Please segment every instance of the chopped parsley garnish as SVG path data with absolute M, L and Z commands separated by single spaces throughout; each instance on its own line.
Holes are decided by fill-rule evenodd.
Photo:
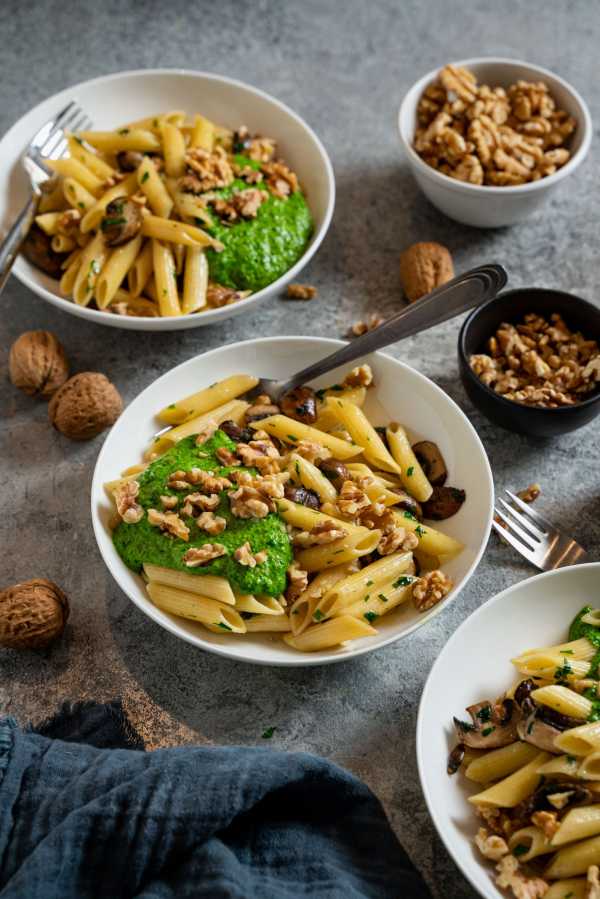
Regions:
M 381 593 L 379 593 L 378 596 L 382 601 L 383 602 L 387 602 L 388 600 L 387 596 L 385 594 Z
M 287 437 L 290 441 L 294 442 L 298 439 L 295 435 L 289 434 L 288 433 Z
M 176 407 L 176 403 L 172 403 L 166 408 L 171 409 L 175 409 Z
M 321 400 L 325 397 L 326 389 L 322 388 L 315 391 L 315 395 L 317 399 Z
M 571 764 L 575 764 L 577 761 L 576 757 L 571 755 L 567 755 L 566 758 L 568 763 Z
M 415 516 L 410 512 L 408 511 L 404 511 L 404 516 L 406 519 L 413 520 L 417 520 Z
M 271 739 L 273 736 L 276 729 L 276 727 L 272 726 L 265 729 L 265 730 L 262 734 L 262 739 Z
M 366 602 L 370 599 L 371 594 L 369 593 L 363 597 L 363 601 Z
M 419 525 L 415 528 L 415 533 L 420 537 L 424 536 L 427 532 Z
M 316 609 L 313 615 L 314 620 L 319 621 L 324 617 L 323 614 L 320 609 Z
M 407 477 L 411 477 L 414 473 L 414 466 L 409 466 L 406 473 L 407 475 Z
M 81 201 L 79 201 L 77 205 L 79 206 L 79 208 L 83 209 L 87 208 L 85 206 L 85 203 Z
M 370 623 L 372 623 L 379 617 L 378 614 L 372 611 L 369 611 L 365 613 L 363 617 Z
M 140 181 L 141 184 L 145 183 L 148 180 L 149 176 L 149 172 L 145 172 L 142 177 Z
M 571 650 L 560 650 L 560 654 L 567 655 L 573 655 L 575 651 Z
M 411 584 L 413 580 L 412 576 L 400 576 L 396 581 L 392 583 L 392 588 L 396 588 L 400 586 L 407 586 Z
M 529 848 L 523 844 L 517 844 L 512 851 L 512 854 L 517 857 L 527 853 Z
M 295 471 L 297 476 L 300 476 L 300 467 L 298 461 L 296 461 L 295 464 Z
M 123 217 L 116 218 L 106 218 L 102 219 L 101 226 L 101 230 L 104 231 L 113 226 L 117 226 L 122 224 L 126 224 L 126 219 Z
M 125 135 L 129 133 L 129 129 L 127 128 L 121 128 L 123 129 L 119 129 L 117 133 L 121 135 Z
M 554 674 L 555 680 L 560 681 L 567 679 L 569 675 L 573 674 L 573 669 L 568 660 L 566 658 L 562 665 L 557 668 Z
M 232 629 L 230 626 L 223 622 L 218 622 L 217 625 L 220 628 L 228 631 L 232 631 Z
M 490 727 L 489 727 L 482 730 L 482 736 L 486 737 L 487 736 L 491 734 L 496 728 L 494 726 Z
M 74 135 L 74 140 L 79 144 L 82 146 L 83 146 L 83 142 L 82 138 L 79 137 Z
M 374 584 L 373 580 L 370 579 L 366 581 L 366 586 L 370 586 Z
M 487 722 L 491 720 L 492 710 L 490 705 L 486 705 L 481 708 L 475 715 L 483 722 Z

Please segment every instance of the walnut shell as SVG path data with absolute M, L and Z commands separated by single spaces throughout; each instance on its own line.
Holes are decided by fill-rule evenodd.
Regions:
M 0 591 L 0 646 L 16 649 L 37 649 L 44 648 L 63 633 L 69 614 L 69 602 L 63 591 L 54 582 L 41 578 L 36 578 L 15 585 Z
M 49 397 L 68 379 L 69 365 L 62 344 L 52 333 L 41 330 L 24 332 L 11 346 L 9 357 L 9 373 L 12 383 L 27 394 Z
M 86 440 L 92 438 L 114 423 L 122 411 L 122 400 L 116 388 L 103 374 L 95 372 L 84 372 L 76 375 L 68 380 L 51 399 L 48 410 L 51 423 L 63 434 L 73 440 Z
M 451 280 L 454 276 L 454 269 L 451 255 L 447 248 L 440 244 L 432 242 L 415 243 L 400 255 L 400 276 L 407 299 L 412 302 L 426 295 L 434 289 Z

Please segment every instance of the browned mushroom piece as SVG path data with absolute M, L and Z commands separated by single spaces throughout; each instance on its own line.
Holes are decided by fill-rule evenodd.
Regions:
M 534 811 L 547 810 L 557 810 L 564 811 L 576 805 L 590 802 L 593 794 L 586 786 L 579 782 L 566 780 L 543 781 L 536 790 L 514 808 L 511 814 L 511 820 L 528 821 Z
M 51 249 L 51 238 L 40 228 L 34 224 L 29 231 L 22 247 L 22 251 L 25 258 L 35 266 L 54 278 L 60 278 L 62 273 L 61 266 L 64 256 L 57 253 Z
M 430 441 L 422 441 L 413 445 L 412 449 L 425 474 L 432 486 L 440 486 L 445 483 L 447 476 L 447 469 L 442 455 L 439 449 L 435 443 Z
M 332 459 L 328 459 L 321 461 L 319 466 L 321 471 L 333 484 L 337 488 L 342 486 L 345 481 L 350 480 L 350 474 L 348 469 L 344 463 L 340 461 Z
M 510 699 L 503 699 L 493 703 L 487 700 L 468 707 L 467 710 L 473 723 L 466 723 L 454 717 L 454 722 L 459 740 L 465 745 L 474 748 L 499 748 L 513 742 L 517 739 L 517 724 L 522 714 L 514 702 Z
M 108 204 L 105 211 L 105 215 L 101 221 L 101 229 L 108 247 L 120 246 L 137 236 L 141 228 L 142 218 L 140 207 L 135 203 L 125 197 L 117 197 Z
M 136 171 L 140 164 L 142 163 L 144 156 L 141 152 L 137 151 L 125 150 L 127 151 L 120 151 L 116 157 L 119 168 L 123 171 L 131 172 Z
M 413 497 L 405 491 L 400 488 L 392 488 L 392 492 L 396 493 L 400 498 L 396 504 L 397 508 L 410 512 L 414 517 L 421 521 L 423 520 L 423 510 L 421 504 Z
M 426 519 L 437 520 L 444 520 L 456 514 L 460 509 L 466 498 L 466 494 L 464 490 L 457 488 L 446 486 L 434 486 L 433 491 L 429 499 L 422 504 L 423 515 Z
M 231 420 L 228 420 L 221 423 L 219 427 L 230 439 L 237 443 L 241 442 L 246 444 L 255 439 L 255 433 L 250 429 L 241 427 Z
M 279 413 L 280 411 L 279 407 L 271 401 L 270 397 L 266 395 L 260 395 L 255 399 L 250 407 L 246 410 L 245 419 L 247 423 L 263 419 Z
M 448 757 L 447 766 L 447 773 L 452 776 L 460 767 L 463 761 L 465 753 L 465 747 L 461 742 L 453 748 Z
M 281 398 L 281 411 L 287 416 L 307 424 L 311 424 L 315 422 L 317 417 L 317 403 L 315 391 L 311 388 L 306 386 L 300 386 L 288 392 Z
M 319 512 L 320 506 L 319 496 L 313 491 L 303 487 L 286 484 L 284 488 L 284 496 L 291 501 L 308 507 Z

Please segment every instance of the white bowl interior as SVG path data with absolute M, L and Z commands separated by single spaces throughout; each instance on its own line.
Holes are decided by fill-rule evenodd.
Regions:
M 521 651 L 562 642 L 576 613 L 586 604 L 597 606 L 600 599 L 600 563 L 591 563 L 539 575 L 514 586 L 494 597 L 467 619 L 444 646 L 429 675 L 421 700 L 417 730 L 417 753 L 420 778 L 430 814 L 449 852 L 475 888 L 487 899 L 506 899 L 493 883 L 493 867 L 480 856 L 472 841 L 481 823 L 467 802 L 467 796 L 476 792 L 476 785 L 470 784 L 459 774 L 449 777 L 446 772 L 447 755 L 456 743 L 452 725 L 452 716 L 463 717 L 466 706 L 486 698 L 495 699 L 514 682 L 515 670 L 509 660 Z
M 282 642 L 280 636 L 246 634 L 240 639 L 210 633 L 199 625 L 167 615 L 155 607 L 147 598 L 141 578 L 128 570 L 115 551 L 107 524 L 111 509 L 102 485 L 118 476 L 122 469 L 140 460 L 143 452 L 158 429 L 153 417 L 158 409 L 216 380 L 238 372 L 278 378 L 292 374 L 343 345 L 340 341 L 300 337 L 296 338 L 269 338 L 230 345 L 189 360 L 155 381 L 128 406 L 107 437 L 97 461 L 92 488 L 92 518 L 99 549 L 106 564 L 119 586 L 147 615 L 174 634 L 202 648 L 239 660 L 263 664 L 300 666 L 336 662 L 381 647 L 411 632 L 441 611 L 448 601 L 457 595 L 479 561 L 488 538 L 493 504 L 493 484 L 487 456 L 475 431 L 458 406 L 432 382 L 406 365 L 380 353 L 369 357 L 378 386 L 370 391 L 365 409 L 371 420 L 380 425 L 394 419 L 407 425 L 414 439 L 431 439 L 439 445 L 449 469 L 449 483 L 466 489 L 467 499 L 458 514 L 440 525 L 443 530 L 465 543 L 465 551 L 445 567 L 456 586 L 446 601 L 422 616 L 410 605 L 377 621 L 378 634 L 344 648 L 308 654 L 299 653 Z M 347 366 L 319 380 L 317 387 L 332 384 Z
M 200 326 L 240 313 L 280 289 L 308 262 L 325 235 L 332 215 L 335 191 L 332 169 L 326 151 L 310 127 L 287 107 L 265 93 L 236 81 L 212 74 L 171 70 L 150 70 L 116 74 L 77 84 L 46 100 L 30 111 L 11 128 L 0 142 L 0 222 L 6 227 L 12 222 L 24 204 L 30 184 L 19 162 L 27 144 L 40 126 L 75 98 L 90 117 L 95 129 L 112 129 L 135 119 L 174 109 L 181 109 L 189 113 L 201 112 L 218 123 L 234 129 L 245 123 L 250 129 L 276 138 L 281 155 L 298 175 L 314 218 L 315 228 L 310 244 L 301 260 L 280 279 L 241 303 L 195 315 L 161 319 L 129 318 L 78 306 L 60 296 L 56 282 L 19 256 L 12 271 L 24 284 L 40 296 L 67 312 L 117 327 L 147 330 L 166 330 Z

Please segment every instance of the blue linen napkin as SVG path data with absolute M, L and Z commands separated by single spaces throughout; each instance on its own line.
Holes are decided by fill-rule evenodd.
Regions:
M 126 899 L 255 899 L 430 899 L 427 889 L 395 838 L 378 800 L 363 783 L 336 765 L 312 755 L 242 747 L 183 747 L 146 752 L 118 701 L 105 705 L 90 703 L 64 707 L 58 715 L 35 730 L 20 730 L 13 718 L 0 718 L 0 899 Z

